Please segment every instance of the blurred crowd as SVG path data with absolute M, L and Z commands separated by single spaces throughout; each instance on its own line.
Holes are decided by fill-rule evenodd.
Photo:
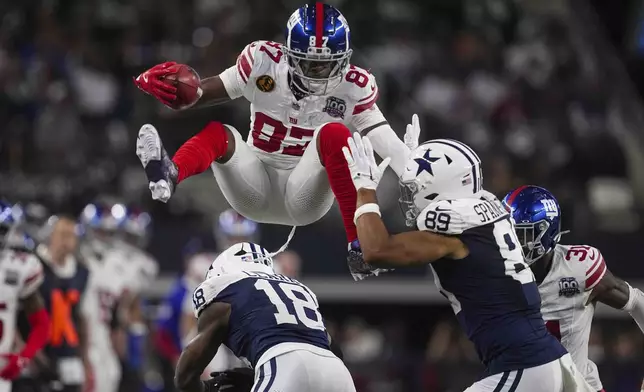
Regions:
M 441 318 L 442 308 L 413 309 L 431 314 L 437 319 L 427 325 L 420 335 L 400 320 L 393 321 L 377 320 L 367 324 L 363 318 L 351 317 L 338 324 L 332 324 L 334 333 L 341 339 L 344 359 L 353 375 L 358 391 L 373 392 L 386 391 L 458 392 L 465 389 L 480 377 L 482 370 L 472 344 L 462 333 L 452 316 Z M 641 370 L 644 363 L 644 358 L 638 348 L 642 346 L 642 332 L 629 320 L 622 323 L 611 320 L 594 322 L 589 349 L 591 359 L 598 365 L 605 391 L 629 392 L 638 390 L 641 383 Z
M 211 109 L 173 112 L 136 90 L 130 79 L 151 65 L 170 59 L 192 65 L 202 76 L 214 75 L 233 63 L 240 48 L 255 39 L 281 40 L 284 23 L 297 1 L 164 1 L 162 5 L 150 0 L 34 1 L 3 4 L 0 28 L 0 121 L 4 124 L 0 139 L 0 194 L 19 200 L 41 201 L 56 210 L 77 211 L 100 195 L 117 195 L 126 203 L 149 209 L 156 218 L 152 250 L 165 270 L 176 264 L 182 246 L 194 233 L 183 236 L 172 230 L 180 222 L 205 232 L 226 205 L 209 173 L 185 183 L 169 206 L 152 203 L 148 195 L 146 180 L 134 153 L 134 138 L 139 127 L 147 121 L 156 125 L 170 153 L 212 119 L 233 124 L 243 133 L 248 119 L 248 104 L 241 101 Z M 370 69 L 378 78 L 381 94 L 379 105 L 394 128 L 401 134 L 412 113 L 421 115 L 422 138 L 448 137 L 460 139 L 473 146 L 483 159 L 487 189 L 500 195 L 526 181 L 551 188 L 565 208 L 564 225 L 580 238 L 604 229 L 632 232 L 641 230 L 626 173 L 627 164 L 622 144 L 610 124 L 611 96 L 600 58 L 581 36 L 570 16 L 523 6 L 511 0 L 467 1 L 406 1 L 380 0 L 365 8 L 360 2 L 334 1 L 350 21 L 355 50 L 353 62 Z M 314 241 L 335 242 L 338 212 L 334 210 L 328 217 L 296 237 L 294 245 L 309 249 Z M 391 172 L 381 199 L 393 228 L 403 229 L 402 220 L 395 206 L 398 192 Z M 325 260 L 342 257 L 341 252 L 309 252 L 307 273 L 340 273 Z M 265 246 L 276 249 L 284 242 L 283 232 L 270 233 Z

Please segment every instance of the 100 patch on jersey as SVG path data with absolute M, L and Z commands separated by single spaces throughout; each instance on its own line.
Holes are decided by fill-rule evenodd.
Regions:
M 580 293 L 579 285 L 576 279 L 571 277 L 560 278 L 559 285 L 559 296 L 572 297 Z
M 325 107 L 323 108 L 323 112 L 326 112 L 330 116 L 336 118 L 340 118 L 344 119 L 344 117 L 346 110 L 346 102 L 343 100 L 332 96 L 327 98 Z

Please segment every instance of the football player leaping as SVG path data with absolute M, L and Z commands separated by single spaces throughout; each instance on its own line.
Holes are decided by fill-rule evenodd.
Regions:
M 522 186 L 506 194 L 504 202 L 514 218 L 518 239 L 524 251 L 525 260 L 535 275 L 542 301 L 541 308 L 549 332 L 559 339 L 572 356 L 574 362 L 589 384 L 597 391 L 602 391 L 602 386 L 596 365 L 588 359 L 588 343 L 596 301 L 627 311 L 642 330 L 644 326 L 644 296 L 640 290 L 632 288 L 629 284 L 610 273 L 599 250 L 590 246 L 568 245 L 558 244 L 562 233 L 560 225 L 561 213 L 558 202 L 550 192 L 537 186 Z
M 418 230 L 393 235 L 389 234 L 381 218 L 375 190 L 388 161 L 384 160 L 380 166 L 376 165 L 369 137 L 362 138 L 356 133 L 345 153 L 357 192 L 356 224 L 365 262 L 380 267 L 398 267 L 429 264 L 434 275 L 434 281 L 440 291 L 449 301 L 463 329 L 474 345 L 479 357 L 486 368 L 486 376 L 468 388 L 466 392 L 546 392 L 593 391 L 576 369 L 571 357 L 557 340 L 547 332 L 541 313 L 539 293 L 533 274 L 525 262 L 510 216 L 496 197 L 482 188 L 481 161 L 472 149 L 461 142 L 445 139 L 430 140 L 413 150 L 401 179 L 402 205 L 409 225 Z
M 357 197 L 342 152 L 350 135 L 349 124 L 363 134 L 368 133 L 379 156 L 392 158 L 391 166 L 398 175 L 402 173 L 410 150 L 395 134 L 376 104 L 379 93 L 375 78 L 366 70 L 349 64 L 352 51 L 349 27 L 343 15 L 334 7 L 319 2 L 298 8 L 288 20 L 284 44 L 267 41 L 255 41 L 245 47 L 234 65 L 218 75 L 201 80 L 202 95 L 195 105 L 200 107 L 223 103 L 244 96 L 251 104 L 250 136 L 246 142 L 234 127 L 213 121 L 182 146 L 171 160 L 166 154 L 156 129 L 147 123 L 140 129 L 137 144 L 137 154 L 146 170 L 153 199 L 166 202 L 180 182 L 211 167 L 221 190 L 232 207 L 246 217 L 258 222 L 298 226 L 311 224 L 324 216 L 332 205 L 334 195 L 340 207 L 349 244 L 349 257 L 361 257 L 353 217 Z M 139 88 L 169 106 L 176 98 L 176 89 L 164 78 L 177 72 L 177 63 L 162 63 L 141 74 L 135 81 Z

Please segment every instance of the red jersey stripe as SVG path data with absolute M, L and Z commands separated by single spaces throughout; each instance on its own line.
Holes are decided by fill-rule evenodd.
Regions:
M 595 287 L 601 280 L 605 274 L 607 269 L 605 264 L 602 258 L 602 262 L 600 266 L 591 276 L 586 279 L 586 290 L 589 290 Z
M 369 109 L 374 105 L 377 100 L 379 96 L 379 92 L 376 92 L 375 96 L 372 97 L 372 99 L 364 103 L 355 106 L 353 111 L 353 115 L 356 115 L 361 113 Z
M 247 45 L 246 49 L 245 54 L 250 61 L 251 65 L 252 64 L 254 63 L 254 58 L 251 51 L 251 46 L 253 45 Z
M 378 93 L 378 89 L 377 87 L 373 87 L 373 89 L 371 93 L 366 97 L 358 101 L 359 102 L 367 101 L 367 100 L 371 99 L 374 95 Z
M 599 264 L 603 262 L 603 258 L 600 254 L 598 259 L 586 270 L 586 277 L 588 277 L 598 268 Z
M 239 74 L 244 82 L 245 83 L 247 83 L 248 79 L 245 76 L 242 70 L 241 65 L 239 60 L 238 59 L 236 66 L 237 64 L 237 70 Z
M 249 78 L 252 70 L 251 63 L 249 62 L 247 57 L 243 54 L 241 55 L 240 56 L 240 62 L 242 70 L 247 80 Z
M 37 279 L 42 276 L 42 271 L 40 270 L 35 273 L 27 278 L 24 283 L 26 285 L 30 284 L 31 283 Z

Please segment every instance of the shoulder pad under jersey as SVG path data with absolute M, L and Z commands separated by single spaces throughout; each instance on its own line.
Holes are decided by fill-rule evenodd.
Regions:
M 497 198 L 487 192 L 482 192 L 483 196 L 480 198 L 474 198 L 447 200 L 441 200 L 431 204 L 421 211 L 417 219 L 417 226 L 419 230 L 451 235 L 458 235 L 469 229 L 489 224 L 509 217 L 508 213 Z
M 18 275 L 18 279 L 20 283 L 19 296 L 21 298 L 25 298 L 35 292 L 41 284 L 44 278 L 42 263 L 41 261 L 34 253 L 22 250 L 8 250 L 6 255 L 12 259 L 13 266 L 17 268 Z
M 195 317 L 199 317 L 200 313 L 209 305 L 216 300 L 219 294 L 230 285 L 249 277 L 249 275 L 242 273 L 235 274 L 231 274 L 216 276 L 209 278 L 200 284 L 194 291 L 192 296 L 193 306 Z
M 260 76 L 271 72 L 271 67 L 278 64 L 282 61 L 283 53 L 281 49 L 282 45 L 276 42 L 259 40 L 247 45 L 239 54 L 236 63 L 236 67 L 241 80 L 246 84 Z
M 369 109 L 374 106 L 379 96 L 379 92 L 375 77 L 375 76 L 368 71 L 357 66 L 351 65 L 348 71 L 344 74 L 341 86 L 343 93 L 351 99 L 355 104 L 352 114 L 355 115 L 359 114 Z
M 598 249 L 591 246 L 579 245 L 564 245 L 558 244 L 555 249 L 555 257 L 560 257 L 560 262 L 565 263 L 571 263 L 572 268 L 577 272 L 584 282 L 585 290 L 591 290 L 598 284 L 607 272 L 607 266 L 601 253 Z

